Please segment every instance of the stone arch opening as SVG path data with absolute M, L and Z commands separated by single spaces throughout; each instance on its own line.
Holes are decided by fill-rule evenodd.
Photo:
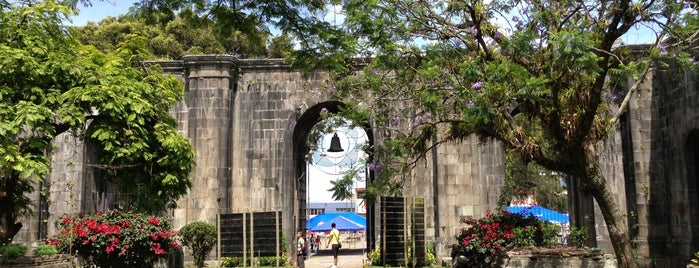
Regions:
M 695 209 L 699 206 L 699 129 L 694 129 L 689 133 L 685 147 L 685 155 L 687 187 L 687 205 L 689 213 L 689 220 L 691 237 L 690 248 L 694 249 L 699 248 L 699 210 Z
M 294 230 L 300 230 L 305 229 L 305 224 L 308 217 L 306 209 L 308 205 L 307 185 L 308 173 L 307 156 L 311 148 L 308 146 L 307 141 L 314 126 L 319 123 L 322 119 L 321 113 L 325 112 L 336 115 L 344 104 L 337 101 L 328 101 L 320 103 L 308 108 L 298 119 L 293 132 L 293 158 L 295 179 L 294 183 Z M 366 247 L 370 248 L 375 243 L 374 236 L 373 223 L 375 220 L 374 204 L 366 204 Z M 371 127 L 367 124 L 359 124 L 366 134 L 367 141 L 369 145 L 374 145 L 374 139 Z M 374 176 L 373 171 L 369 171 L 364 182 L 364 188 L 372 181 Z

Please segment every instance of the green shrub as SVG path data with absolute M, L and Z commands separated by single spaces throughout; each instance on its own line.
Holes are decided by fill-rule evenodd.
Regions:
M 534 226 L 524 226 L 522 227 L 517 227 L 512 229 L 512 233 L 514 234 L 514 238 L 513 247 L 522 248 L 533 248 L 536 244 L 535 240 L 535 236 L 536 230 Z
M 49 256 L 56 255 L 58 252 L 57 248 L 53 245 L 41 245 L 39 246 L 33 250 L 33 254 L 36 256 Z
M 431 266 L 436 263 L 436 257 L 434 253 L 434 248 L 431 244 L 427 247 L 426 262 L 425 264 L 428 266 Z
M 553 247 L 557 245 L 558 245 L 558 241 L 560 230 L 561 232 L 561 228 L 559 225 L 547 222 L 542 222 L 541 227 L 542 238 L 541 245 L 545 247 Z
M 382 265 L 381 254 L 381 249 L 378 247 L 376 247 L 370 252 L 368 257 L 370 260 L 372 265 L 377 266 Z
M 15 259 L 21 257 L 25 255 L 27 251 L 27 249 L 24 245 L 20 244 L 10 244 L 0 247 L 0 256 L 2 256 L 8 259 Z
M 584 227 L 579 228 L 573 227 L 570 229 L 569 242 L 572 246 L 581 247 L 585 247 L 585 243 L 587 239 L 587 229 Z
M 244 265 L 242 257 L 222 257 L 219 261 L 219 265 L 222 267 L 235 267 L 252 266 L 253 262 L 252 263 L 252 258 L 248 257 L 247 259 L 247 263 Z
M 215 226 L 209 223 L 200 221 L 190 223 L 184 226 L 180 229 L 180 233 L 183 239 L 183 244 L 191 249 L 194 260 L 195 266 L 199 268 L 204 267 L 204 263 L 208 254 L 213 248 L 216 242 L 217 236 L 217 232 Z

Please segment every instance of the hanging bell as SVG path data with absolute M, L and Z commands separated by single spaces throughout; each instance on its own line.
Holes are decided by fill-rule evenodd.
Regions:
M 341 146 L 340 140 L 336 132 L 334 135 L 331 139 L 331 141 L 329 149 L 328 148 L 327 152 L 343 152 L 344 150 Z

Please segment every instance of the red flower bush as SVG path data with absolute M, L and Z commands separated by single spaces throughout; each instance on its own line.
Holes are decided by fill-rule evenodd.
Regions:
M 62 252 L 71 254 L 75 253 L 83 258 L 89 265 L 93 264 L 99 267 L 150 267 L 158 258 L 165 257 L 170 250 L 179 248 L 178 236 L 168 221 L 150 216 L 117 211 L 110 211 L 106 213 L 98 213 L 94 215 L 80 215 L 76 217 L 64 216 L 56 222 L 60 233 L 55 239 L 47 241 L 47 244 L 56 245 Z
M 456 238 L 459 243 L 453 246 L 452 253 L 452 257 L 465 256 L 467 267 L 489 267 L 494 261 L 496 255 L 500 252 L 523 244 L 522 240 L 531 240 L 533 245 L 542 245 L 544 241 L 550 240 L 550 237 L 543 237 L 543 233 L 540 231 L 542 226 L 550 223 L 537 220 L 534 216 L 525 216 L 504 211 L 499 214 L 494 214 L 488 211 L 485 217 L 479 219 L 469 218 L 466 223 L 470 226 L 461 230 L 460 234 Z M 521 229 L 530 229 L 537 230 L 532 237 L 516 237 L 515 233 L 522 233 Z

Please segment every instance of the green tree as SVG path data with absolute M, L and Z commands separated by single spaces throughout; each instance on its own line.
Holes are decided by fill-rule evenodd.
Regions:
M 92 47 L 79 45 L 71 30 L 61 25 L 74 10 L 65 1 L 28 1 L 0 2 L 0 68 L 0 243 L 4 244 L 10 241 L 22 226 L 16 219 L 32 213 L 32 206 L 27 194 L 32 192 L 35 181 L 42 181 L 49 171 L 53 140 L 58 134 L 71 133 L 98 148 L 98 163 L 94 166 L 105 169 L 104 176 L 129 194 L 122 201 L 135 211 L 154 213 L 174 204 L 191 186 L 189 175 L 194 163 L 194 152 L 188 141 L 177 133 L 176 120 L 168 114 L 168 110 L 183 97 L 183 86 L 176 78 L 163 76 L 156 68 L 136 69 L 147 56 L 144 52 L 145 39 L 133 37 L 110 53 L 105 54 Z
M 505 170 L 506 172 L 505 185 L 502 190 L 499 203 L 504 206 L 508 204 L 513 198 L 525 198 L 529 196 L 534 197 L 538 204 L 547 208 L 566 213 L 568 212 L 568 200 L 563 181 L 565 174 L 561 174 L 549 171 L 533 162 L 524 162 L 516 155 L 510 153 L 506 154 Z
M 316 38 L 305 39 L 294 66 L 326 67 L 336 71 L 335 92 L 340 100 L 349 104 L 343 115 L 356 122 L 371 119 L 374 127 L 394 129 L 391 139 L 375 150 L 373 156 L 384 170 L 375 182 L 387 182 L 392 176 L 405 173 L 432 147 L 444 142 L 457 142 L 473 135 L 498 141 L 506 149 L 549 170 L 568 174 L 590 192 L 597 202 L 603 215 L 620 267 L 634 267 L 633 252 L 623 214 L 597 160 L 599 145 L 616 126 L 618 115 L 626 110 L 626 103 L 641 82 L 625 85 L 630 77 L 642 82 L 648 69 L 661 61 L 647 61 L 645 56 L 673 55 L 681 62 L 687 62 L 678 46 L 689 44 L 679 37 L 673 42 L 660 44 L 661 39 L 676 32 L 696 15 L 694 2 L 617 0 L 609 1 L 407 1 L 399 0 L 365 1 L 342 1 L 346 17 L 342 25 L 319 32 Z M 629 48 L 618 46 L 618 40 L 633 28 L 656 29 L 658 43 L 642 55 L 631 55 Z M 366 55 L 373 57 L 359 77 L 354 77 L 352 58 Z M 614 96 L 624 86 L 629 89 L 617 112 L 607 96 Z M 398 118 L 386 118 L 386 114 L 403 115 Z
M 217 238 L 217 231 L 215 226 L 209 223 L 199 221 L 201 222 L 193 222 L 183 226 L 180 230 L 183 240 L 183 244 L 191 249 L 195 264 L 196 267 L 200 268 L 205 266 L 205 261 L 207 256 L 216 244 Z

